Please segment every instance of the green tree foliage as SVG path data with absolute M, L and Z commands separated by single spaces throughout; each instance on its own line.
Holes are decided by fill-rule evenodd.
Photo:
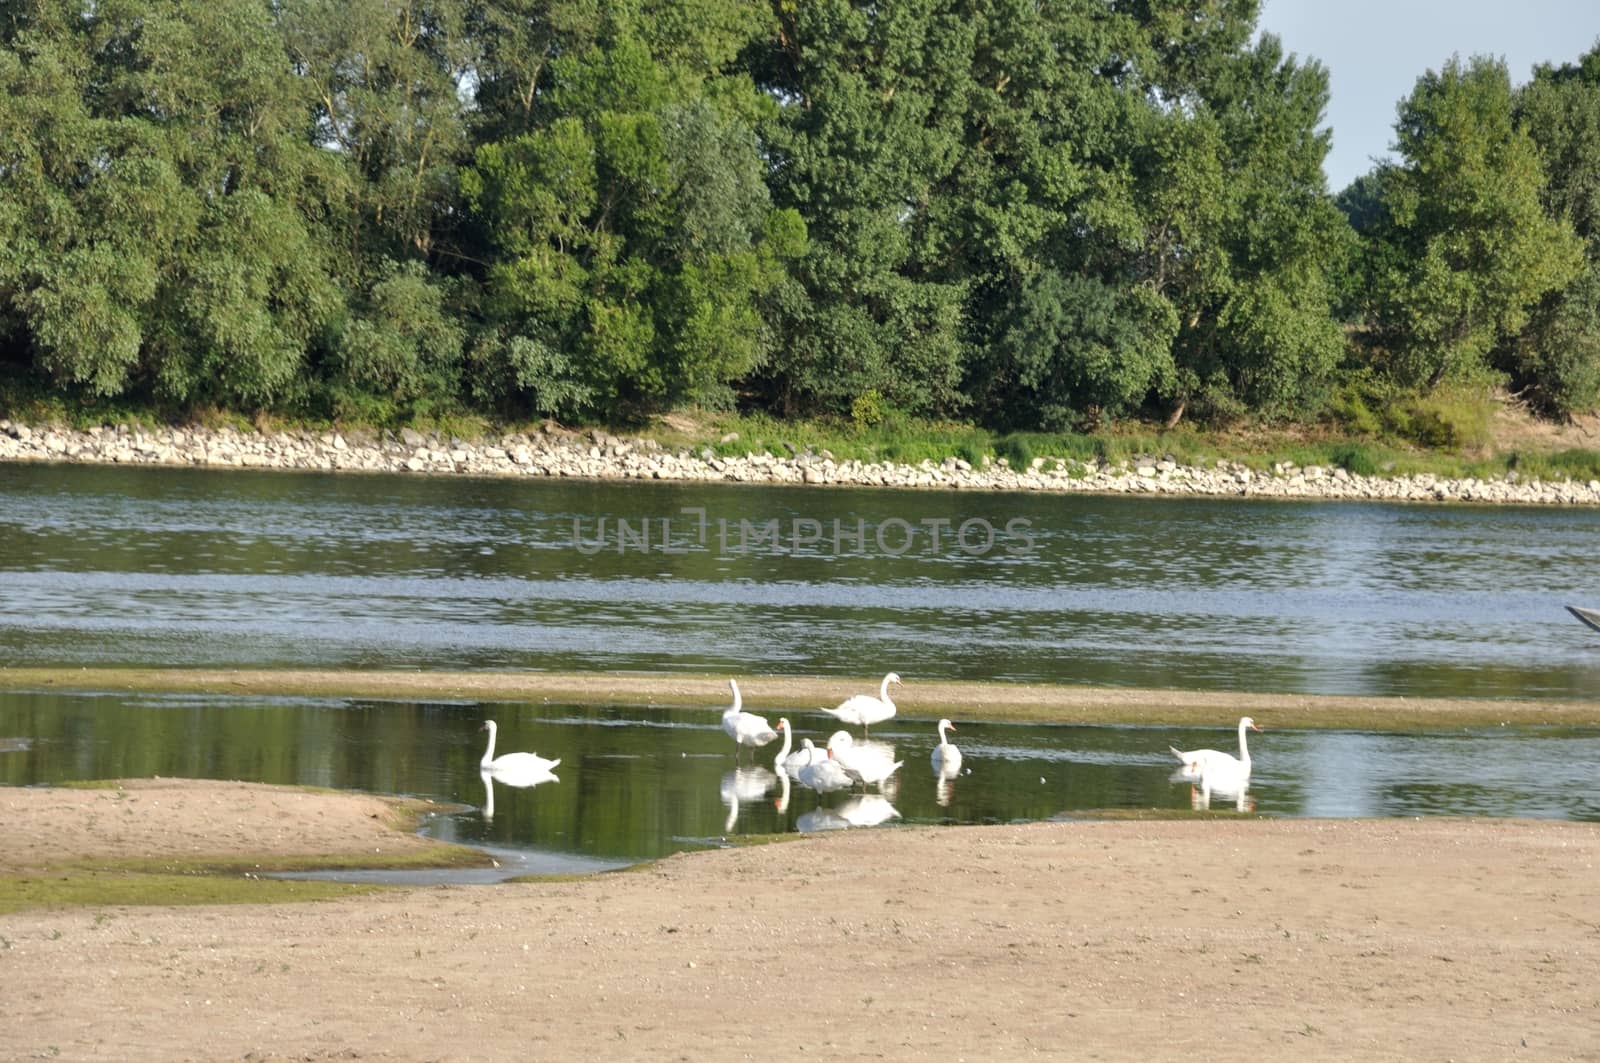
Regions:
M 167 399 L 255 406 L 286 394 L 303 369 L 307 348 L 331 308 L 316 226 L 314 189 L 326 167 L 301 136 L 302 107 L 267 6 L 247 0 L 115 0 L 93 5 L 39 2 L 9 5 L 0 23 L 0 172 L 6 175 L 0 230 L 6 249 L 0 271 L 0 313 L 15 341 L 31 350 L 35 364 L 57 382 L 109 396 L 139 386 Z
M 810 0 L 776 5 L 781 26 L 756 56 L 755 77 L 780 107 L 762 129 L 770 160 L 774 202 L 803 216 L 811 242 L 795 269 L 798 287 L 776 306 L 776 326 L 786 340 L 766 373 L 765 390 L 780 409 L 847 411 L 853 398 L 874 389 L 892 405 L 913 413 L 941 413 L 956 409 L 963 358 L 964 278 L 929 261 L 944 252 L 945 232 L 929 232 L 939 184 L 949 178 L 960 156 L 976 22 L 956 5 L 930 0 L 885 4 Z
M 282 40 L 303 92 L 309 95 L 314 143 L 343 162 L 349 179 L 328 197 L 329 224 L 337 231 L 342 274 L 352 286 L 359 286 L 388 259 L 437 255 L 450 225 L 457 167 L 470 151 L 465 117 L 470 98 L 462 90 L 474 59 L 474 44 L 462 25 L 467 0 L 280 0 L 275 4 Z
M 1500 365 L 1512 375 L 1513 381 L 1538 407 L 1553 415 L 1567 417 L 1600 405 L 1600 48 L 1594 48 L 1573 65 L 1536 67 L 1533 79 L 1516 97 L 1516 124 L 1530 136 L 1541 158 L 1545 179 L 1542 201 L 1549 216 L 1567 221 L 1584 245 L 1584 266 L 1572 283 L 1547 293 L 1522 334 L 1500 351 Z
M 1334 274 L 1349 246 L 1351 230 L 1327 197 L 1321 166 L 1328 149 L 1327 133 L 1318 129 L 1328 100 L 1327 76 L 1319 66 L 1284 57 L 1278 40 L 1268 34 L 1243 53 L 1230 51 L 1219 64 L 1206 92 L 1208 111 L 1215 116 L 1220 194 L 1214 232 L 1218 263 L 1181 308 L 1186 324 L 1176 352 L 1180 401 L 1188 390 L 1210 389 L 1221 402 L 1271 415 L 1313 411 L 1325 401 L 1329 381 L 1344 349 L 1343 335 L 1333 319 Z
M 1549 218 L 1541 202 L 1545 177 L 1532 138 L 1512 123 L 1512 94 L 1507 70 L 1501 61 L 1476 56 L 1465 64 L 1454 58 L 1439 71 L 1426 74 L 1402 105 L 1396 127 L 1401 163 L 1383 174 L 1379 238 L 1393 248 L 1375 281 L 1376 320 L 1393 375 L 1404 384 L 1431 387 L 1450 377 L 1468 377 L 1485 369 L 1490 349 L 1521 332 L 1541 297 L 1570 283 L 1582 267 L 1581 247 L 1566 221 Z
M 976 25 L 968 112 L 960 157 L 930 210 L 926 257 L 945 275 L 965 279 L 967 332 L 972 341 L 966 385 L 984 419 L 1015 428 L 1060 428 L 1125 414 L 1141 405 L 1156 383 L 1170 379 L 1177 313 L 1141 268 L 1138 255 L 1146 234 L 1130 158 L 1157 112 L 1140 71 L 1158 65 L 1136 18 L 1095 4 L 1036 5 L 1006 2 L 988 5 Z
M 761 26 L 746 5 L 686 2 L 651 5 L 634 19 L 615 9 L 601 28 L 601 44 L 553 59 L 543 71 L 549 81 L 525 116 L 527 129 L 510 138 L 482 145 L 461 186 L 488 244 L 486 298 L 494 338 L 480 347 L 501 402 L 519 398 L 538 410 L 577 406 L 606 417 L 683 400 L 723 406 L 732 400 L 731 383 L 749 374 L 767 358 L 774 337 L 762 314 L 763 301 L 785 280 L 785 261 L 804 250 L 805 229 L 796 213 L 772 209 L 759 144 L 745 116 L 767 107 L 746 79 L 718 73 Z M 566 357 L 527 359 L 534 351 L 562 351 Z M 521 351 L 521 369 L 505 361 Z
M 334 346 L 336 392 L 358 410 L 364 397 L 382 398 L 394 410 L 412 414 L 428 414 L 441 396 L 454 397 L 459 393 L 465 329 L 447 310 L 445 292 L 418 260 L 401 263 L 390 261 L 356 305 L 359 312 L 338 333 Z
M 1007 316 L 1011 328 L 997 341 L 997 361 L 1010 371 L 1004 426 L 1064 430 L 1085 422 L 1097 424 L 1102 415 L 1117 415 L 1139 404 L 1154 381 L 1170 370 L 1170 344 L 1177 325 L 1170 305 L 1143 285 L 1119 290 L 1094 278 L 1061 274 L 1048 269 L 1031 279 L 1019 294 L 1018 304 Z
M 1369 174 L 1334 202 L 1324 188 L 1326 73 L 1258 33 L 1256 0 L 141 0 L 0 0 L 0 358 L 69 391 L 390 420 L 470 407 L 512 415 L 623 418 L 684 402 L 883 419 L 964 414 L 1003 429 L 1063 429 L 1126 416 L 1299 416 L 1318 409 L 1346 373 L 1385 394 L 1497 370 L 1553 415 L 1592 408 L 1600 392 L 1600 54 L 1545 69 L 1515 95 L 1502 64 L 1479 58 L 1426 75 L 1400 107 L 1399 164 Z

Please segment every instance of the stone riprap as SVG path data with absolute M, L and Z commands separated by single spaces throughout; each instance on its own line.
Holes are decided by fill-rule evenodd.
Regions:
M 506 435 L 493 440 L 467 441 L 404 429 L 399 434 L 182 428 L 97 427 L 86 430 L 31 426 L 0 419 L 0 462 L 54 462 L 351 471 L 492 477 L 561 477 L 602 480 L 637 479 L 1079 493 L 1228 496 L 1600 506 L 1600 481 L 1494 479 L 1355 475 L 1344 469 L 1279 463 L 1267 474 L 1230 461 L 1202 468 L 1155 459 L 1109 464 L 1037 457 L 1027 469 L 1010 468 L 1003 459 L 977 468 L 955 457 L 913 465 L 837 460 L 827 451 L 776 457 L 764 452 L 722 457 L 708 447 L 671 449 L 651 439 L 623 438 L 598 429 L 575 433 L 552 425 L 542 431 Z

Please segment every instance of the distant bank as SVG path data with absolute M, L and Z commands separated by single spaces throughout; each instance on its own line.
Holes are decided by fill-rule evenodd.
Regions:
M 0 419 L 0 462 L 46 462 L 251 468 L 494 477 L 663 480 L 888 487 L 921 489 L 1473 503 L 1600 506 L 1600 481 L 1445 477 L 1427 473 L 1395 477 L 1356 475 L 1342 468 L 1278 463 L 1266 474 L 1226 460 L 1205 468 L 1167 461 L 1100 463 L 1035 457 L 1028 468 L 1012 468 L 1003 460 L 978 467 L 955 457 L 913 465 L 836 459 L 826 450 L 778 458 L 765 452 L 721 457 L 708 447 L 668 448 L 651 439 L 622 438 L 600 430 L 517 433 L 490 440 L 467 441 L 416 432 L 345 434 L 299 430 L 266 433 L 231 429 L 100 427 L 84 430 L 31 426 Z

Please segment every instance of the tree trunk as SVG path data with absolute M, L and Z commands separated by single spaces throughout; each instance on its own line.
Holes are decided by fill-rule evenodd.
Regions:
M 1175 427 L 1181 419 L 1186 409 L 1186 399 L 1179 399 L 1174 408 L 1169 414 L 1164 423 L 1164 427 L 1169 430 Z

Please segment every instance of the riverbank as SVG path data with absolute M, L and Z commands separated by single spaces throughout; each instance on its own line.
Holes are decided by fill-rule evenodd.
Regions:
M 1600 834 L 1593 824 L 1483 820 L 1275 821 L 1220 816 L 1180 821 L 1069 821 L 983 827 L 866 830 L 673 857 L 628 873 L 468 887 L 401 888 L 317 903 L 174 906 L 100 904 L 0 914 L 9 1057 L 131 1062 L 185 1059 L 444 1061 L 555 1058 L 743 1060 L 801 1051 L 842 1059 L 1008 1059 L 1063 1052 L 1103 1060 L 1174 1060 L 1233 1056 L 1300 1059 L 1595 1058 L 1592 1024 L 1600 964 L 1590 910 Z M 283 802 L 318 831 L 293 849 L 299 856 L 349 854 L 399 841 L 377 839 L 369 796 L 165 779 L 158 790 L 133 788 L 108 816 L 136 824 L 152 859 L 237 853 L 276 831 Z M 109 838 L 76 814 L 78 791 L 27 790 L 27 809 L 0 817 L 0 846 L 25 875 L 104 861 Z M 46 819 L 56 824 L 34 848 L 13 840 Z
M 901 717 L 1112 725 L 1208 726 L 1250 713 L 1264 726 L 1385 730 L 1502 726 L 1600 726 L 1600 702 L 1253 693 L 919 680 L 910 678 L 893 692 Z M 727 676 L 661 674 L 521 672 L 454 672 L 0 667 L 0 689 L 164 692 L 227 695 L 343 697 L 415 701 L 452 700 L 642 705 L 723 710 L 728 702 Z M 854 693 L 876 689 L 880 677 L 739 676 L 747 708 L 757 712 L 814 711 Z
M 53 462 L 359 472 L 455 476 L 687 481 L 887 487 L 917 489 L 1430 502 L 1600 506 L 1600 480 L 1521 480 L 1512 472 L 1503 477 L 1445 477 L 1430 473 L 1398 476 L 1357 475 L 1343 468 L 1278 462 L 1265 473 L 1224 459 L 1207 468 L 1156 458 L 1110 463 L 1035 457 L 1026 468 L 1011 468 L 1004 460 L 979 467 L 955 457 L 915 464 L 837 460 L 826 450 L 777 457 L 764 451 L 726 456 L 707 446 L 668 447 L 651 438 L 622 438 L 601 430 L 573 432 L 549 424 L 546 431 L 507 434 L 490 441 L 468 441 L 404 429 L 398 434 L 184 428 L 97 427 L 84 430 L 31 426 L 0 419 L 0 462 Z

